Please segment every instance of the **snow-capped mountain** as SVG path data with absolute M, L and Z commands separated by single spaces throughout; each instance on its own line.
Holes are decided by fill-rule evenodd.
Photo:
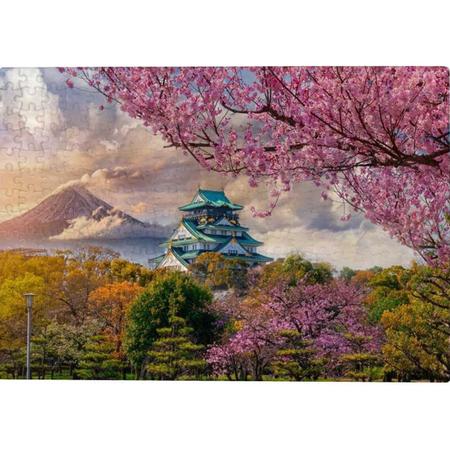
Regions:
M 31 209 L 21 215 L 6 221 L 0 224 L 0 238 L 17 239 L 53 239 L 63 240 L 82 239 L 117 239 L 133 237 L 160 237 L 165 235 L 166 231 L 163 227 L 142 222 L 105 202 L 94 195 L 81 185 L 74 185 L 56 191 Z

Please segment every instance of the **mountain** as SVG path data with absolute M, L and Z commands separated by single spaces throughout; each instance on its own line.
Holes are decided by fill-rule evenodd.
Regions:
M 160 237 L 166 235 L 166 230 L 158 225 L 152 225 L 142 222 L 107 203 L 94 195 L 84 187 L 79 185 L 74 185 L 56 191 L 31 209 L 21 215 L 0 223 L 0 239 L 58 239 L 62 240 L 83 239 L 118 239 L 132 237 Z

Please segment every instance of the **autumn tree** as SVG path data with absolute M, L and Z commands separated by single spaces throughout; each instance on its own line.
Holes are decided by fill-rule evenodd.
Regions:
M 18 276 L 13 279 L 6 279 L 0 285 L 0 363 L 4 368 L 14 378 L 21 376 L 25 363 L 26 325 L 26 307 L 23 295 L 27 292 L 34 292 L 36 295 L 33 306 L 34 314 L 33 321 L 33 325 L 36 330 L 46 322 L 47 309 L 51 311 L 52 303 L 46 294 L 46 287 L 42 278 L 33 274 L 27 272 Z
M 53 295 L 61 304 L 61 319 L 65 321 L 70 321 L 76 325 L 80 325 L 86 320 L 88 313 L 88 302 L 89 296 L 94 290 L 110 281 L 111 273 L 111 262 L 118 257 L 117 253 L 111 250 L 93 246 L 73 250 L 58 251 L 57 255 L 63 259 L 63 270 L 60 276 L 59 282 L 55 287 Z
M 367 286 L 370 281 L 376 274 L 376 273 L 369 269 L 365 270 L 360 270 L 356 271 L 356 273 L 352 278 L 352 282 L 357 285 L 363 287 Z
M 321 262 L 313 263 L 306 259 L 301 255 L 297 254 L 293 254 L 265 265 L 261 268 L 259 276 L 258 284 L 264 287 L 273 286 L 280 282 L 285 282 L 294 287 L 300 280 L 307 281 L 312 284 L 317 283 L 324 283 L 330 281 L 333 275 L 333 270 L 330 264 Z
M 385 311 L 381 318 L 381 322 L 385 329 L 387 341 L 383 348 L 383 354 L 386 365 L 395 371 L 401 380 L 422 379 L 445 381 L 450 380 L 450 271 L 449 267 L 435 268 L 415 265 L 411 272 L 411 278 L 408 284 L 408 296 L 409 302 L 389 311 Z
M 140 286 L 144 286 L 150 282 L 154 276 L 155 271 L 149 269 L 139 264 L 132 262 L 120 258 L 116 258 L 111 260 L 110 268 L 111 272 L 111 281 L 116 282 L 127 282 L 136 283 L 140 285 Z
M 144 289 L 137 284 L 126 281 L 111 283 L 98 288 L 90 294 L 88 300 L 89 304 L 88 308 L 90 315 L 96 318 L 101 327 L 102 332 L 104 336 L 112 346 L 114 355 L 121 363 L 125 374 L 125 370 L 128 364 L 124 346 L 125 332 L 127 324 L 127 319 L 129 310 L 132 303 Z
M 248 264 L 237 259 L 227 258 L 219 253 L 211 252 L 205 252 L 195 259 L 195 261 L 191 264 L 190 269 L 192 276 L 213 290 L 228 289 L 234 289 L 238 291 L 243 291 L 247 286 L 247 276 Z

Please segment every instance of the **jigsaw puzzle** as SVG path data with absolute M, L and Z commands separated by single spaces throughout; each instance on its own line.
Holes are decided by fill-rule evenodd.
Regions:
M 449 73 L 445 67 L 313 67 L 107 68 L 0 68 L 0 378 L 79 379 L 346 381 L 448 381 L 450 377 L 450 264 L 450 208 Z

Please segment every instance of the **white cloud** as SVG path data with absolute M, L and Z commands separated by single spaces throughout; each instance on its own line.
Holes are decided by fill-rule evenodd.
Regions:
M 147 211 L 148 207 L 148 204 L 144 202 L 139 202 L 131 206 L 131 211 L 136 214 L 141 214 Z
M 54 134 L 62 129 L 65 124 L 64 118 L 58 103 L 58 96 L 49 92 L 40 70 L 31 68 L 27 69 L 8 69 L 0 79 L 0 83 L 2 86 L 2 96 L 0 104 L 0 118 L 10 126 L 10 128 L 17 132 L 23 131 L 23 126 L 29 132 L 39 136 Z
M 68 240 L 91 239 L 116 239 L 146 237 L 155 237 L 155 229 L 150 226 L 145 226 L 136 222 L 129 222 L 118 215 L 114 214 L 110 214 L 99 220 L 82 216 L 71 221 L 70 225 L 60 234 L 50 238 L 54 240 Z
M 265 243 L 262 252 L 274 257 L 281 257 L 291 253 L 300 253 L 311 260 L 328 262 L 338 269 L 347 266 L 357 269 L 363 269 L 378 265 L 384 267 L 398 264 L 406 266 L 415 258 L 414 252 L 391 239 L 384 231 L 374 227 L 368 228 L 363 224 L 360 228 L 334 232 L 327 230 L 310 229 L 304 226 L 272 230 L 266 233 L 255 233 L 256 237 Z

